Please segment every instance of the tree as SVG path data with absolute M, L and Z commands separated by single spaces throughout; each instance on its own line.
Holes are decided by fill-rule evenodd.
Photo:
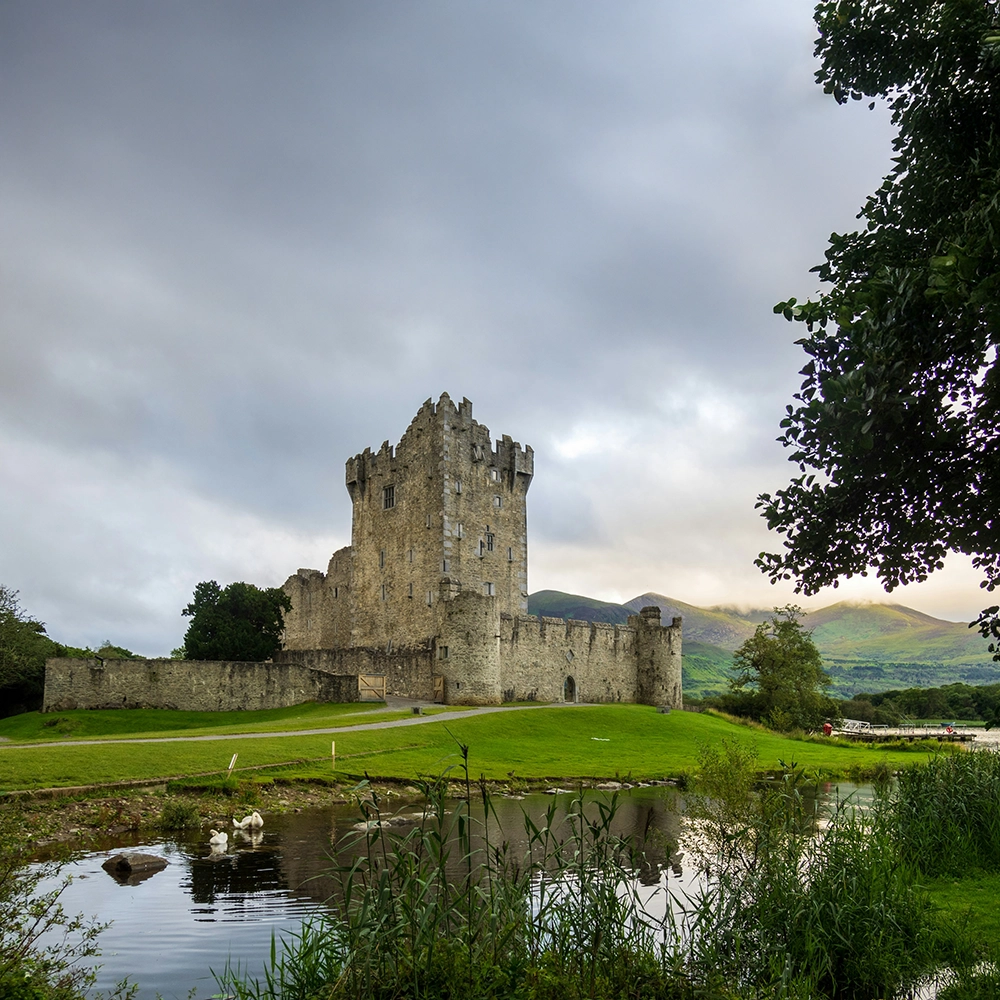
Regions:
M 781 553 L 761 553 L 756 563 L 773 581 L 795 579 L 798 591 L 808 594 L 873 568 L 887 590 L 928 577 L 951 551 L 969 554 L 990 592 L 1000 585 L 1000 241 L 1000 4 L 994 0 L 837 0 L 816 6 L 818 81 L 840 103 L 867 97 L 887 100 L 897 130 L 892 169 L 861 210 L 862 230 L 831 236 L 824 263 L 814 269 L 827 287 L 812 301 L 779 303 L 775 311 L 805 326 L 808 335 L 797 341 L 809 357 L 801 387 L 781 424 L 783 444 L 801 473 L 787 488 L 758 497 L 769 527 L 785 536 Z M 977 622 L 983 635 L 1000 639 L 1000 607 L 985 608 Z
M 730 680 L 731 697 L 723 700 L 724 705 L 739 714 L 755 718 L 778 730 L 815 729 L 827 719 L 840 717 L 834 702 L 822 692 L 832 683 L 823 668 L 820 654 L 811 637 L 811 632 L 804 630 L 799 620 L 805 613 L 794 605 L 774 609 L 774 616 L 757 626 L 754 634 L 733 653 L 735 676 Z
M 261 589 L 243 582 L 232 583 L 223 589 L 215 580 L 197 584 L 192 602 L 181 613 L 192 618 L 184 639 L 185 659 L 262 661 L 270 658 L 281 649 L 283 626 L 283 612 L 291 609 L 291 601 L 281 588 Z
M 28 615 L 20 605 L 17 592 L 0 583 L 0 717 L 37 709 L 41 707 L 44 688 L 45 661 L 48 657 L 61 655 L 60 647 L 45 634 L 45 625 Z

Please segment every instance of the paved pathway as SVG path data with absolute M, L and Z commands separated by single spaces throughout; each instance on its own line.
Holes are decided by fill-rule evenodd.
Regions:
M 297 730 L 163 737 L 127 738 L 72 740 L 12 744 L 0 744 L 0 751 L 59 746 L 73 746 L 135 743 L 139 744 L 206 741 L 320 735 L 392 728 L 442 722 L 493 713 L 522 711 L 540 708 L 574 707 L 573 703 L 556 703 L 519 706 L 497 706 L 473 708 L 468 710 L 442 713 L 430 716 L 416 715 L 402 719 L 325 728 Z M 402 707 L 403 699 L 394 699 L 395 704 L 389 707 Z M 429 703 L 405 702 L 406 705 L 423 705 Z

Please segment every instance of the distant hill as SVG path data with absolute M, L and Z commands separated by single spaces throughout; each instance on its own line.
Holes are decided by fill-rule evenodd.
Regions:
M 841 602 L 809 613 L 805 619 L 833 681 L 832 693 L 839 697 L 894 688 L 939 686 L 957 682 L 980 684 L 1000 682 L 1000 663 L 993 662 L 984 639 L 965 624 L 937 619 L 901 605 Z M 647 593 L 621 605 L 554 591 L 542 591 L 529 597 L 529 613 L 549 616 L 620 623 L 646 606 L 659 605 L 664 623 L 677 615 L 684 619 L 683 663 L 685 692 L 697 697 L 726 690 L 732 652 L 772 613 L 771 609 L 742 610 L 730 607 L 700 608 L 661 594 Z

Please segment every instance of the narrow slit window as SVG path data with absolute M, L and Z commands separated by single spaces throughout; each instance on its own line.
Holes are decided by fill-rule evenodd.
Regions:
M 442 562 L 442 571 L 445 573 L 449 572 L 449 560 L 445 558 Z
M 513 547 L 508 547 L 507 552 L 507 558 L 508 562 L 513 562 L 514 558 L 513 551 Z
M 426 514 L 426 527 L 431 529 L 432 525 L 432 519 L 430 514 Z
M 339 597 L 339 588 L 340 587 L 336 586 L 333 589 L 333 595 L 334 599 L 340 598 Z
M 479 556 L 482 557 L 485 555 L 485 541 L 480 538 L 479 545 Z
M 462 483 L 461 479 L 455 479 L 454 484 L 454 491 L 457 495 L 462 493 Z
M 429 589 L 426 593 L 426 605 L 431 606 L 433 602 L 433 593 Z
M 385 569 L 385 549 L 381 549 L 379 556 L 379 565 L 380 569 Z
M 392 509 L 395 505 L 395 490 L 394 485 L 388 485 L 383 488 L 383 509 Z
M 464 535 L 464 526 L 462 522 L 459 522 L 457 526 L 457 530 L 456 532 L 457 538 L 462 539 Z
M 411 581 L 408 585 L 408 598 L 412 599 L 413 595 L 413 584 Z
M 385 584 L 381 584 L 381 600 L 386 602 L 387 596 L 387 589 Z
M 484 594 L 487 596 L 495 596 L 495 587 L 493 582 L 484 582 L 483 585 Z
M 408 552 L 408 560 L 411 565 L 414 561 L 414 549 L 411 547 Z

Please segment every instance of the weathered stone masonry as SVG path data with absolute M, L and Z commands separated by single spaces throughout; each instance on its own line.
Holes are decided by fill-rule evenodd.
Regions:
M 488 428 L 474 420 L 469 399 L 455 405 L 445 393 L 436 405 L 427 399 L 394 449 L 386 440 L 376 454 L 369 449 L 346 462 L 346 484 L 353 504 L 352 545 L 333 554 L 326 573 L 302 568 L 283 585 L 294 606 L 286 618 L 284 657 L 309 656 L 312 663 L 349 649 L 364 650 L 369 660 L 378 659 L 390 693 L 464 704 L 493 704 L 505 700 L 630 701 L 676 707 L 681 705 L 681 619 L 661 627 L 659 609 L 647 608 L 622 626 L 527 616 L 527 534 L 526 495 L 534 473 L 533 451 L 505 436 L 493 443 Z

